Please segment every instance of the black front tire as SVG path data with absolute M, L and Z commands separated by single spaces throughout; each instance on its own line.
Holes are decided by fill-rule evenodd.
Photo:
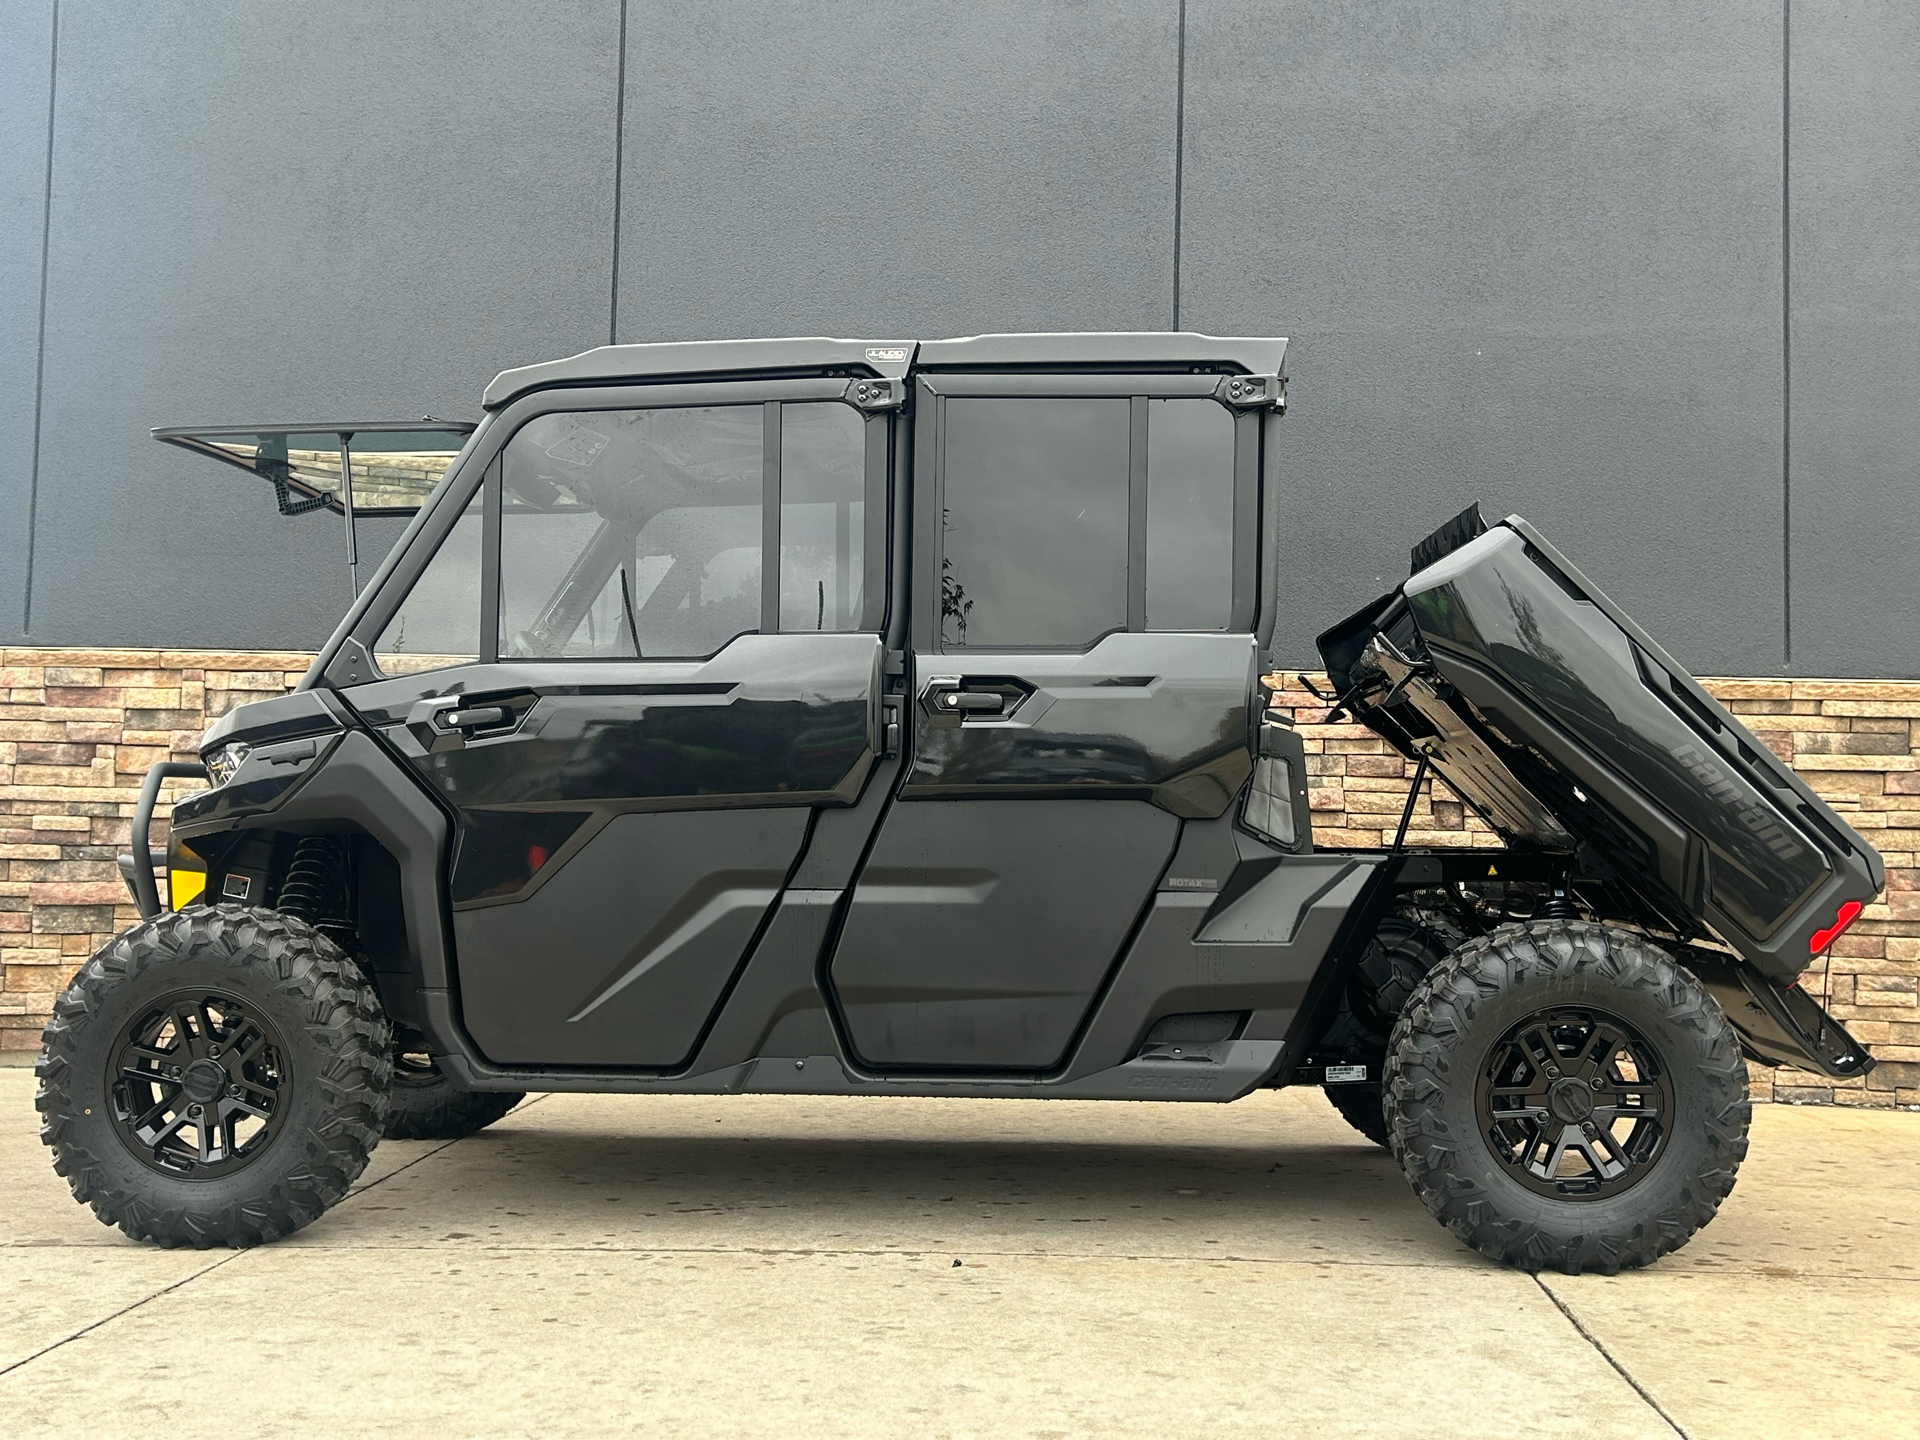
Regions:
M 525 1097 L 524 1092 L 478 1092 L 465 1089 L 435 1063 L 422 1036 L 404 1031 L 396 1043 L 394 1074 L 390 1094 L 391 1102 L 384 1131 L 385 1138 L 412 1140 L 460 1139 L 498 1121 Z
M 1750 1107 L 1738 1037 L 1716 1003 L 1672 956 L 1638 934 L 1576 920 L 1507 925 L 1462 947 L 1422 981 L 1395 1028 L 1386 1066 L 1384 1108 L 1391 1148 L 1420 1200 L 1464 1242 L 1491 1257 L 1530 1272 L 1552 1267 L 1570 1274 L 1643 1266 L 1682 1245 L 1714 1216 L 1746 1154 Z
M 329 939 L 297 919 L 266 910 L 219 905 L 163 914 L 118 936 L 87 962 L 55 1003 L 36 1068 L 42 1140 L 52 1149 L 54 1168 L 102 1222 L 165 1247 L 244 1247 L 276 1240 L 310 1223 L 345 1196 L 381 1136 L 391 1069 L 391 1031 L 376 995 L 357 966 Z

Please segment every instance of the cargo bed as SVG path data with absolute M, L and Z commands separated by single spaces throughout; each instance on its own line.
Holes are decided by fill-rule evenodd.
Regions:
M 1475 507 L 1415 549 L 1414 572 L 1405 585 L 1320 637 L 1321 652 L 1345 708 L 1410 758 L 1421 757 L 1514 848 L 1567 853 L 1571 869 L 1629 900 L 1641 919 L 1697 940 L 1720 940 L 1777 984 L 1790 983 L 1882 889 L 1885 867 L 1873 848 L 1529 524 L 1516 515 L 1488 528 Z

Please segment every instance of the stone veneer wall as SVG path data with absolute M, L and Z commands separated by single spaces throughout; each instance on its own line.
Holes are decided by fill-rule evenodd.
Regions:
M 114 861 L 129 845 L 130 818 L 145 768 L 170 754 L 191 758 L 204 726 L 237 704 L 292 688 L 312 657 L 302 654 L 132 650 L 0 649 L 0 864 L 0 1051 L 32 1052 L 53 996 L 86 956 L 135 919 Z M 1920 682 L 1731 679 L 1703 683 L 1884 853 L 1889 889 L 1804 981 L 1882 1062 L 1866 1080 L 1841 1085 L 1801 1072 L 1753 1067 L 1755 1098 L 1881 1106 L 1920 1105 L 1920 696 Z M 1329 848 L 1382 845 L 1392 838 L 1412 768 L 1362 726 L 1324 724 L 1325 708 L 1290 676 L 1274 677 L 1273 704 L 1291 711 L 1307 743 L 1316 844 Z M 1417 801 L 1409 843 L 1497 847 L 1498 840 L 1441 787 Z

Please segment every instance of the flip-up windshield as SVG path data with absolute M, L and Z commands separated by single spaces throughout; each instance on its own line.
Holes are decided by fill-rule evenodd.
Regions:
M 474 426 L 455 422 L 369 422 L 296 426 L 170 427 L 153 430 L 154 439 L 243 468 L 271 485 L 280 513 L 292 515 L 325 508 L 339 515 L 350 506 L 357 515 L 412 515 L 455 460 Z M 342 486 L 343 455 L 347 462 L 351 488 Z

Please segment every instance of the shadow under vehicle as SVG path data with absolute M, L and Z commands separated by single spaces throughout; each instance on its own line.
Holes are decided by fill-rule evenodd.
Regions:
M 1298 645 L 1276 604 L 1285 341 L 1146 334 L 993 336 L 930 342 L 775 340 L 610 347 L 497 377 L 478 427 L 318 426 L 157 432 L 271 481 L 280 504 L 353 514 L 356 485 L 419 508 L 296 691 L 221 716 L 201 742 L 207 786 L 172 809 L 163 907 L 145 835 L 168 764 L 150 774 L 125 870 L 146 919 L 95 955 L 58 1002 L 39 1065 L 43 1134 L 78 1197 L 131 1234 L 167 1244 L 255 1244 L 293 1231 L 342 1197 L 381 1135 L 460 1136 L 498 1119 L 525 1091 L 872 1094 L 1232 1101 L 1257 1088 L 1318 1083 L 1356 1128 L 1393 1151 L 1418 1196 L 1467 1243 L 1519 1267 L 1618 1270 L 1682 1245 L 1728 1194 L 1747 1144 L 1746 1058 L 1855 1076 L 1872 1060 L 1795 982 L 1884 884 L 1878 855 L 1527 522 L 1462 515 L 1416 547 L 1408 581 L 1320 639 L 1333 713 L 1366 723 L 1484 819 L 1504 849 L 1418 849 L 1404 839 L 1377 851 L 1313 849 L 1304 743 L 1260 683 Z

